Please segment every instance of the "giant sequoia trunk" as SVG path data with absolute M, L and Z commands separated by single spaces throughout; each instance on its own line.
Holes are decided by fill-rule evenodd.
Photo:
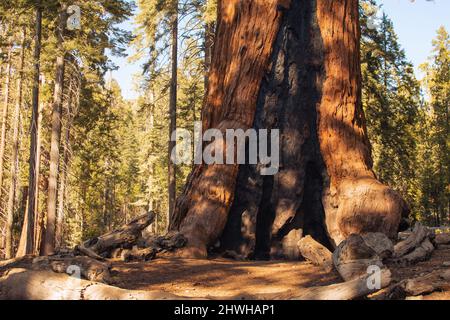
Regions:
M 231 0 L 219 2 L 219 17 L 210 73 L 208 91 L 203 110 L 203 129 L 276 129 L 280 130 L 280 164 L 278 173 L 271 176 L 260 175 L 260 165 L 200 164 L 193 169 L 183 194 L 179 197 L 170 228 L 180 230 L 188 238 L 188 244 L 182 253 L 187 256 L 206 256 L 208 247 L 220 240 L 221 247 L 254 254 L 261 258 L 277 255 L 295 257 L 298 251 L 296 247 L 297 241 L 302 235 L 309 234 L 329 247 L 337 245 L 351 233 L 357 233 L 381 231 L 392 237 L 396 234 L 398 224 L 405 205 L 400 196 L 388 187 L 378 182 L 371 168 L 372 164 L 361 103 L 361 88 L 359 46 L 360 32 L 357 0 L 322 0 L 290 1 L 276 0 L 246 1 Z M 220 140 L 211 143 L 226 148 L 226 144 Z

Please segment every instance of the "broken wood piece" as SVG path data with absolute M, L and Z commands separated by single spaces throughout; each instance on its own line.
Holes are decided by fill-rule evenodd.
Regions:
M 172 231 L 163 236 L 152 236 L 145 239 L 145 247 L 150 248 L 154 248 L 159 252 L 163 251 L 167 251 L 171 252 L 176 249 L 181 248 L 185 246 L 187 242 L 187 240 L 184 235 L 178 232 L 174 232 Z
M 125 250 L 121 255 L 122 260 L 126 262 L 133 261 L 145 261 L 152 260 L 156 256 L 157 250 L 153 248 L 145 248 L 143 249 L 142 249 Z
M 106 260 L 105 259 L 105 258 L 99 255 L 92 250 L 88 248 L 84 247 L 82 244 L 80 245 L 75 246 L 74 251 L 75 255 L 79 253 L 88 257 L 102 261 Z
M 374 297 L 375 300 L 386 300 L 412 298 L 410 297 L 426 295 L 436 291 L 450 290 L 450 282 L 448 278 L 447 270 L 438 270 L 413 278 L 403 280 L 393 284 L 387 288 L 380 294 Z
M 105 283 L 111 283 L 110 265 L 92 258 L 84 256 L 69 257 L 47 256 L 43 256 L 41 257 L 37 257 L 33 260 L 31 268 L 34 270 L 51 270 L 58 273 L 65 273 L 70 275 L 74 274 L 77 276 L 82 277 L 88 280 Z
M 434 238 L 435 243 L 439 246 L 444 245 L 449 245 L 450 243 L 450 233 L 443 233 L 439 234 L 436 234 L 435 239 Z
M 380 259 L 374 258 L 376 259 L 364 259 L 350 260 L 340 264 L 336 266 L 336 268 L 341 278 L 347 281 L 354 279 L 368 273 L 369 267 L 374 266 L 378 267 L 381 269 L 386 268 L 383 264 Z
M 420 223 L 416 223 L 412 232 L 406 239 L 397 243 L 394 247 L 394 258 L 398 258 L 405 255 L 412 251 L 422 243 L 425 238 L 431 236 L 431 231 Z
M 380 274 L 380 281 L 379 286 L 374 286 L 371 280 L 372 275 L 368 275 L 351 280 L 346 282 L 325 286 L 314 287 L 305 289 L 304 292 L 292 300 L 350 300 L 360 298 L 368 295 L 388 286 L 391 282 L 391 272 L 387 269 L 383 269 Z
M 374 250 L 378 257 L 383 260 L 384 259 L 391 257 L 394 251 L 394 246 L 392 242 L 384 233 L 376 232 L 361 234 L 362 239 L 367 246 Z
M 315 265 L 322 267 L 325 271 L 330 272 L 333 268 L 332 253 L 324 246 L 315 240 L 309 235 L 305 237 L 298 241 L 298 248 L 302 256 L 307 260 L 311 262 Z
M 139 217 L 133 220 L 129 223 L 115 230 L 98 237 L 94 238 L 88 240 L 83 243 L 83 247 L 88 249 L 99 255 L 108 255 L 111 250 L 118 247 L 123 246 L 121 247 L 128 246 L 132 247 L 141 235 L 142 230 L 152 223 L 155 217 L 155 213 L 151 211 L 146 214 Z
M 5 270 L 9 268 L 19 267 L 23 264 L 27 264 L 31 262 L 35 256 L 33 255 L 26 255 L 22 256 L 6 260 L 2 261 L 0 261 L 0 271 Z
M 394 264 L 402 266 L 407 266 L 429 259 L 431 255 L 435 248 L 429 238 L 425 238 L 422 243 L 421 243 L 411 252 L 403 256 L 390 260 Z
M 407 295 L 412 296 L 422 295 L 431 293 L 435 291 L 450 290 L 450 283 L 448 279 L 445 279 L 446 275 L 444 271 L 438 270 L 425 275 L 410 279 L 405 280 L 401 285 L 402 289 L 404 290 Z

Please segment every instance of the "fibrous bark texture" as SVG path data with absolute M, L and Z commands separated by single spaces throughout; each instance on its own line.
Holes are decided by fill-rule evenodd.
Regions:
M 203 129 L 216 128 L 223 132 L 227 129 L 246 129 L 252 126 L 260 84 L 266 71 L 283 13 L 282 9 L 286 2 L 281 0 L 247 1 L 230 0 L 219 2 L 219 18 L 211 68 L 208 84 L 208 92 L 202 114 Z M 206 256 L 207 246 L 217 240 L 224 228 L 232 201 L 238 172 L 239 165 L 214 164 L 210 165 L 198 165 L 191 174 L 183 195 L 178 199 L 170 228 L 180 230 L 188 239 L 188 244 L 184 251 L 187 256 Z M 215 147 L 226 149 L 224 141 L 212 141 Z
M 283 257 L 298 258 L 299 252 L 297 245 L 302 236 L 309 235 L 329 248 L 336 246 L 352 233 L 382 232 L 390 237 L 395 237 L 401 215 L 406 207 L 398 194 L 377 180 L 372 170 L 372 162 L 361 103 L 361 83 L 359 51 L 359 32 L 358 0 L 310 0 L 306 1 L 224 1 L 220 4 L 219 21 L 212 61 L 208 91 L 203 110 L 203 128 L 232 129 L 278 129 L 280 134 L 279 147 L 280 158 L 278 172 L 274 175 L 260 175 L 261 165 L 197 165 L 190 175 L 183 194 L 178 199 L 171 226 L 188 238 L 187 255 L 206 256 L 207 248 L 219 239 L 222 248 L 258 258 Z M 222 140 L 212 143 L 227 148 Z

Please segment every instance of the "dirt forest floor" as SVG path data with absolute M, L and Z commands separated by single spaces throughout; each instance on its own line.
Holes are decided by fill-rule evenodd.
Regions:
M 302 261 L 237 261 L 225 259 L 202 260 L 170 258 L 159 258 L 153 261 L 132 263 L 116 262 L 112 266 L 113 285 L 128 289 L 153 290 L 161 290 L 185 297 L 204 298 L 208 297 L 242 299 L 262 298 L 288 299 L 294 297 L 304 288 L 315 286 L 320 286 L 340 282 L 338 274 L 334 271 L 328 273 L 308 262 Z M 449 268 L 450 256 L 450 245 L 435 250 L 429 260 L 416 264 L 411 267 L 390 267 L 394 281 L 421 276 L 435 270 Z M 450 300 L 450 290 L 417 297 L 423 299 Z

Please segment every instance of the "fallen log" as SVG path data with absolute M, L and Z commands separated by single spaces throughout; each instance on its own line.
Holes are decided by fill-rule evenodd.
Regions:
M 419 223 L 416 223 L 413 230 L 406 239 L 397 243 L 394 247 L 394 258 L 398 258 L 404 256 L 418 247 L 427 237 L 431 237 L 431 231 L 427 228 Z
M 144 244 L 145 248 L 153 248 L 160 252 L 164 251 L 171 252 L 186 245 L 187 241 L 186 237 L 182 234 L 178 232 L 174 232 L 172 231 L 163 236 L 151 236 L 144 240 Z
M 106 260 L 105 259 L 105 258 L 99 255 L 92 250 L 83 246 L 84 245 L 77 245 L 76 247 L 75 245 L 74 251 L 75 255 L 80 254 L 80 255 L 84 255 L 91 258 L 102 261 Z
M 314 287 L 305 289 L 300 295 L 293 298 L 293 300 L 348 300 L 357 299 L 368 295 L 388 286 L 391 281 L 391 272 L 386 269 L 381 271 L 380 287 L 375 287 L 371 285 L 371 275 L 356 278 L 346 282 L 326 286 Z
M 120 247 L 125 247 L 127 246 L 131 248 L 141 236 L 142 230 L 152 223 L 155 217 L 155 213 L 152 211 L 133 220 L 129 223 L 111 232 L 105 234 L 101 236 L 90 239 L 84 242 L 81 247 L 87 249 L 96 254 L 101 256 L 105 255 L 105 256 L 109 255 L 111 250 Z
M 435 271 L 428 274 L 411 279 L 404 280 L 400 285 L 404 291 L 406 295 L 415 296 L 427 294 L 431 293 L 435 291 L 446 290 L 450 290 L 450 284 L 448 276 L 445 271 L 438 270 L 440 271 Z
M 315 240 L 309 235 L 304 237 L 298 241 L 298 248 L 302 256 L 307 260 L 311 262 L 315 265 L 322 267 L 325 271 L 330 272 L 333 268 L 332 254 L 326 247 L 319 243 Z
M 141 249 L 133 248 L 133 250 L 126 250 L 121 253 L 121 258 L 124 262 L 135 261 L 146 261 L 151 260 L 156 256 L 157 250 L 154 248 L 147 248 Z
M 435 242 L 438 246 L 445 245 L 449 245 L 450 243 L 450 233 L 440 233 L 442 234 L 437 234 L 435 237 Z
M 105 283 L 111 283 L 110 266 L 108 263 L 101 262 L 95 259 L 83 256 L 69 257 L 47 256 L 43 256 L 41 257 L 36 257 L 32 262 L 31 268 L 36 271 L 41 270 L 50 270 L 59 273 L 65 273 L 70 275 L 75 274 L 88 280 Z
M 0 261 L 0 272 L 9 268 L 19 267 L 24 264 L 28 264 L 33 260 L 34 256 L 35 255 L 25 255 L 23 256 L 22 256 L 6 260 L 2 261 Z
M 7 274 L 0 278 L 0 299 L 3 300 L 169 300 L 186 299 L 186 297 L 182 297 L 161 291 L 152 291 L 128 290 L 104 284 L 86 280 L 79 279 L 60 273 L 56 273 L 49 271 L 32 271 L 24 269 L 15 268 L 10 270 Z
M 403 256 L 390 260 L 394 264 L 401 266 L 407 266 L 423 261 L 428 260 L 435 248 L 429 238 L 425 238 L 413 251 Z
M 391 285 L 371 298 L 375 300 L 397 300 L 426 295 L 438 291 L 450 290 L 450 270 L 437 270 L 412 278 L 400 281 Z

